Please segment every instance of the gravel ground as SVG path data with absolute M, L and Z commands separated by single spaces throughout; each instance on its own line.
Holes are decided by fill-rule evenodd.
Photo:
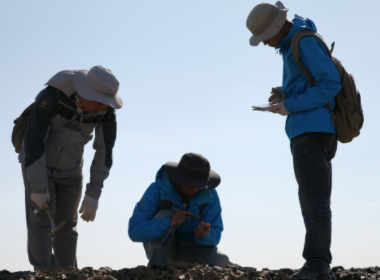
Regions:
M 103 267 L 96 270 L 91 267 L 83 268 L 79 270 L 72 267 L 52 269 L 53 270 L 42 270 L 37 272 L 25 271 L 12 273 L 6 270 L 0 271 L 0 280 L 5 279 L 16 280 L 23 279 L 46 280 L 82 280 L 86 279 L 99 280 L 129 279 L 134 280 L 144 279 L 153 280 L 194 280 L 205 279 L 209 280 L 224 279 L 243 279 L 266 280 L 289 280 L 289 278 L 296 270 L 285 268 L 278 270 L 263 269 L 261 272 L 252 267 L 244 267 L 234 264 L 230 265 L 225 268 L 221 268 L 216 266 L 212 267 L 207 265 L 191 264 L 182 263 L 177 265 L 159 266 L 155 266 L 151 268 L 144 266 L 129 269 L 113 270 L 108 267 Z M 360 268 L 356 268 L 346 269 L 340 266 L 332 269 L 337 280 L 380 280 L 380 267 Z

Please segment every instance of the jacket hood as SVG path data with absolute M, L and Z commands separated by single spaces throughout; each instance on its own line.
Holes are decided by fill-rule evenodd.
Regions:
M 165 171 L 165 166 L 163 165 L 158 171 L 156 175 L 156 183 L 159 187 L 160 191 L 160 198 L 163 200 L 168 200 L 179 203 L 182 203 L 180 197 L 175 188 L 174 183 L 170 180 Z M 195 203 L 200 205 L 201 204 L 208 202 L 213 197 L 208 189 L 200 189 L 194 196 L 189 199 L 194 200 L 195 200 Z
M 291 29 L 288 34 L 282 41 L 279 47 L 278 46 L 279 52 L 281 55 L 283 51 L 288 49 L 289 48 L 290 48 L 291 41 L 296 32 L 297 32 L 304 29 L 311 30 L 317 32 L 317 29 L 313 21 L 307 18 L 306 19 L 297 15 L 295 15 L 295 17 L 292 22 L 294 23 L 293 27 Z

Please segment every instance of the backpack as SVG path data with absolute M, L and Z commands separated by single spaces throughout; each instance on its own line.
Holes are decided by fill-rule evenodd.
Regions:
M 300 67 L 312 85 L 315 86 L 315 80 L 310 73 L 302 63 L 300 59 L 299 47 L 298 44 L 300 39 L 305 36 L 312 36 L 318 38 L 324 45 L 335 66 L 338 71 L 342 85 L 342 88 L 336 96 L 335 99 L 336 104 L 333 111 L 329 104 L 324 105 L 329 111 L 337 133 L 338 140 L 342 143 L 346 143 L 350 142 L 359 135 L 364 121 L 364 118 L 362 109 L 360 92 L 357 89 L 353 75 L 347 72 L 339 60 L 331 55 L 334 48 L 335 42 L 331 45 L 331 52 L 320 35 L 311 30 L 301 30 L 296 33 L 293 38 L 291 44 L 291 50 L 298 68 Z
M 24 137 L 27 124 L 29 116 L 34 106 L 35 102 L 34 102 L 28 106 L 17 119 L 14 120 L 14 127 L 13 127 L 11 140 L 14 147 L 16 153 L 19 153 Z M 56 89 L 55 89 L 57 97 L 58 100 L 59 98 L 60 90 Z M 56 113 L 58 113 L 62 107 L 59 104 L 56 110 Z
M 159 210 L 159 211 L 162 210 L 169 210 L 171 209 L 172 205 L 173 202 L 168 200 L 161 200 L 161 204 Z M 201 211 L 206 205 L 207 204 L 202 204 L 200 205 L 199 206 L 199 210 L 201 213 Z

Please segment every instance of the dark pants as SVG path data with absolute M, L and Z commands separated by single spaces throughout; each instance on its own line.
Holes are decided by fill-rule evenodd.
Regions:
M 337 149 L 337 138 L 335 134 L 321 133 L 314 132 L 312 133 L 305 133 L 296 137 L 291 140 L 291 150 L 293 157 L 293 162 L 295 175 L 299 188 L 299 199 L 305 226 L 306 232 L 303 256 L 306 262 L 303 266 L 320 272 L 329 272 L 332 256 L 330 251 L 331 241 L 331 214 L 330 203 L 332 184 L 332 168 L 331 161 L 334 157 Z
M 77 221 L 78 217 L 77 212 L 80 201 L 82 190 L 82 175 L 65 178 L 53 178 L 49 177 L 48 183 L 50 199 L 48 206 L 55 223 L 57 226 L 65 219 L 66 223 L 60 231 L 52 238 L 47 236 L 51 231 L 51 224 L 45 211 L 39 211 L 38 215 L 32 211 L 38 207 L 31 199 L 31 193 L 30 186 L 25 173 L 25 165 L 22 163 L 22 169 L 25 188 L 25 199 L 28 240 L 27 247 L 29 260 L 34 269 L 51 269 L 56 267 L 77 266 L 76 259 L 76 251 L 78 234 L 76 230 Z M 54 251 L 54 256 L 51 252 Z
M 155 265 L 166 265 L 169 263 L 176 264 L 181 262 L 205 264 L 224 267 L 230 264 L 229 258 L 215 246 L 206 246 L 200 245 L 195 242 L 181 240 L 175 236 L 175 228 L 171 228 L 169 231 L 173 233 L 171 238 L 161 250 L 157 249 L 157 245 L 161 242 L 162 239 L 155 241 L 156 242 L 145 243 L 144 247 L 147 257 L 149 260 L 148 266 Z M 161 219 L 170 216 L 174 213 L 169 210 L 160 210 L 152 219 Z

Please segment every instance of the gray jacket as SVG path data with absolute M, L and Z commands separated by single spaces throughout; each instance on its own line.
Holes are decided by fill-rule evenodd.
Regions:
M 60 178 L 74 176 L 82 174 L 84 146 L 93 138 L 93 133 L 95 129 L 95 137 L 93 147 L 96 151 L 90 170 L 90 181 L 86 188 L 86 194 L 95 198 L 99 198 L 103 187 L 103 181 L 108 177 L 112 162 L 112 151 L 116 138 L 116 117 L 114 108 L 108 108 L 96 114 L 77 113 L 76 105 L 73 99 L 73 94 L 69 96 L 49 85 L 37 95 L 34 106 L 30 114 L 18 160 L 25 164 L 27 178 L 34 194 L 48 192 L 48 176 Z

